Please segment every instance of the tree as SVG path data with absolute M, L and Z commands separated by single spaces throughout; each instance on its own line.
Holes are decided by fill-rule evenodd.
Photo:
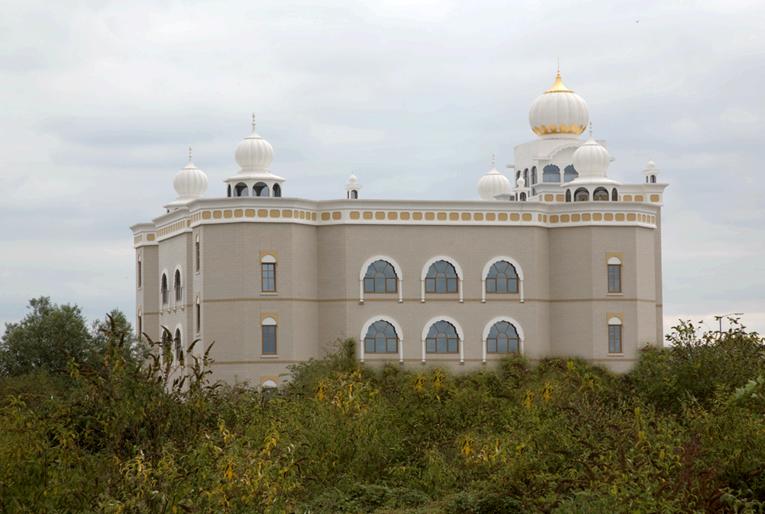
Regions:
M 93 358 L 97 343 L 89 332 L 84 318 L 79 307 L 75 305 L 59 305 L 52 303 L 49 297 L 40 297 L 29 301 L 29 313 L 18 323 L 6 323 L 6 331 L 0 342 L 0 374 L 9 375 L 20 375 L 37 371 L 46 371 L 58 374 L 67 373 L 70 360 L 79 365 Z

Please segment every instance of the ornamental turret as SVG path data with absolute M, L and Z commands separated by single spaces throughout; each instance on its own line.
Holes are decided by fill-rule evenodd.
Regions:
M 263 197 L 273 196 L 278 197 L 282 196 L 282 185 L 285 179 L 272 173 L 270 168 L 273 158 L 273 148 L 271 144 L 256 132 L 255 116 L 253 113 L 252 122 L 252 133 L 238 144 L 235 153 L 235 158 L 240 169 L 237 174 L 225 180 L 227 184 L 227 196 L 234 197 L 254 196 Z

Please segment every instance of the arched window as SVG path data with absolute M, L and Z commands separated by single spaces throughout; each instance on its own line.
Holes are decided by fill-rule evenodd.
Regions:
M 277 355 L 277 323 L 275 319 L 271 317 L 266 317 L 262 322 L 262 354 L 267 355 Z
M 569 182 L 577 178 L 579 174 L 578 173 L 575 169 L 573 165 L 569 165 L 564 168 L 564 182 Z
M 453 265 L 445 260 L 440 260 L 435 262 L 429 267 L 425 280 L 425 292 L 438 294 L 449 293 L 458 293 L 459 281 L 457 273 Z
M 520 353 L 520 338 L 517 330 L 513 324 L 507 321 L 498 321 L 492 325 L 486 340 L 486 351 L 489 353 Z
M 352 199 L 358 199 L 358 191 L 356 190 L 351 190 L 349 193 L 349 198 Z
M 182 298 L 182 292 L 181 273 L 179 269 L 175 270 L 174 278 L 175 302 L 181 302 Z
M 604 188 L 603 187 L 599 187 L 594 190 L 593 195 L 593 200 L 596 201 L 608 201 L 609 199 L 609 195 L 608 191 Z
M 238 183 L 235 187 L 235 196 L 240 197 L 244 197 L 249 196 L 249 191 L 247 185 L 243 183 Z
M 460 338 L 454 325 L 449 322 L 444 320 L 440 320 L 432 324 L 429 329 L 426 339 L 425 338 L 426 353 L 458 353 L 460 349 Z
M 527 194 L 525 192 L 521 192 L 520 195 L 520 201 L 526 201 L 527 199 Z
M 565 195 L 565 201 L 567 202 L 571 202 L 571 190 L 569 189 L 567 189 Z
M 262 182 L 259 182 L 254 185 L 253 190 L 253 196 L 262 197 L 270 197 L 270 191 L 268 185 Z
M 163 272 L 161 279 L 161 296 L 162 304 L 165 305 L 168 303 L 168 281 L 167 274 Z
M 364 293 L 396 293 L 398 290 L 398 278 L 395 270 L 392 264 L 384 260 L 377 260 L 368 266 L 364 279 Z
M 623 353 L 622 340 L 622 320 L 615 316 L 608 320 L 608 353 Z
M 200 237 L 198 234 L 195 239 L 195 271 L 199 272 L 201 268 L 201 250 Z
M 227 187 L 227 197 L 231 197 L 231 191 L 232 193 L 231 187 L 230 183 Z
M 531 184 L 536 184 L 538 181 L 537 170 L 536 166 L 533 166 L 531 170 L 531 180 L 532 180 Z
M 616 188 L 613 188 L 611 194 L 611 200 L 615 202 L 618 201 L 618 192 Z
M 607 262 L 607 285 L 608 293 L 622 293 L 622 261 L 617 257 L 610 257 Z
M 650 178 L 650 183 L 656 183 L 656 175 L 651 175 Z
M 529 186 L 530 186 L 529 173 L 529 169 L 527 168 L 525 169 L 524 170 L 523 177 L 526 185 Z
M 137 278 L 137 287 L 140 288 L 142 287 L 142 261 L 140 257 L 140 255 L 137 260 L 136 272 Z
M 579 188 L 575 191 L 574 196 L 574 200 L 577 202 L 585 201 L 589 201 L 589 193 L 587 189 L 585 188 Z
M 273 187 L 273 196 L 276 197 L 280 197 L 282 196 L 281 187 L 279 184 L 274 184 Z
M 196 300 L 195 314 L 196 322 L 196 334 L 200 333 L 201 329 L 201 302 L 199 297 L 197 297 Z
M 180 328 L 176 328 L 175 335 L 173 339 L 174 353 L 174 359 L 177 363 L 182 364 L 184 359 L 183 352 L 181 333 Z
M 395 328 L 392 324 L 384 320 L 377 320 L 369 326 L 364 338 L 364 349 L 365 353 L 399 353 L 399 338 Z
M 543 183 L 560 183 L 560 168 L 553 164 L 547 164 L 543 169 Z
M 266 254 L 261 259 L 261 290 L 264 292 L 277 292 L 276 269 L 276 258 L 270 254 Z
M 494 262 L 490 268 L 485 280 L 486 292 L 490 294 L 505 293 L 518 293 L 519 287 L 519 278 L 515 268 L 512 264 L 503 260 Z

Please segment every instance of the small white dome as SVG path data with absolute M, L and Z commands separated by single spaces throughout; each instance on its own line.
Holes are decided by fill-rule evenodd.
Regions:
M 346 185 L 346 190 L 357 190 L 361 188 L 361 187 L 355 174 L 351 174 L 347 180 Z
M 493 161 L 492 164 L 492 169 L 479 179 L 478 188 L 479 195 L 482 200 L 494 200 L 497 195 L 510 193 L 511 185 L 509 179 L 497 170 Z
M 191 160 L 191 149 L 189 149 L 189 163 L 175 175 L 173 182 L 174 187 L 178 195 L 179 200 L 193 199 L 201 197 L 207 191 L 208 181 L 207 175 L 201 170 L 195 166 Z
M 578 179 L 602 177 L 606 177 L 610 160 L 610 156 L 607 150 L 590 135 L 587 141 L 578 148 L 573 154 L 573 163 L 574 167 L 579 174 Z
M 255 132 L 255 120 L 253 114 L 252 128 L 252 132 L 249 136 L 239 143 L 235 152 L 235 158 L 242 172 L 268 172 L 273 159 L 273 148 L 271 144 Z
M 575 137 L 583 133 L 587 126 L 589 119 L 587 104 L 584 99 L 563 84 L 559 70 L 553 85 L 541 95 L 534 100 L 529 111 L 529 121 L 533 132 L 539 136 Z

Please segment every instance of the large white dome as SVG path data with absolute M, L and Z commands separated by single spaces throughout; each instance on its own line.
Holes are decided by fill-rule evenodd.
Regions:
M 239 143 L 235 152 L 235 158 L 242 172 L 269 172 L 269 168 L 273 159 L 273 148 L 271 144 L 255 132 L 255 122 L 253 117 L 252 132 L 249 136 Z
M 529 121 L 533 132 L 542 137 L 575 137 L 583 133 L 587 126 L 589 119 L 587 104 L 584 99 L 563 84 L 559 70 L 553 85 L 541 95 L 534 100 L 529 111 Z
M 509 179 L 498 171 L 494 165 L 493 165 L 491 170 L 481 177 L 478 183 L 478 189 L 479 195 L 482 200 L 494 200 L 497 195 L 510 193 L 511 185 Z
M 578 148 L 573 155 L 573 163 L 574 167 L 579 174 L 578 179 L 591 178 L 606 177 L 608 168 L 610 161 L 610 155 L 607 150 L 590 135 L 587 141 Z
M 179 200 L 193 199 L 201 197 L 207 191 L 208 179 L 206 174 L 191 162 L 191 155 L 189 155 L 189 161 L 187 165 L 176 174 L 173 181 L 173 185 L 178 195 Z

